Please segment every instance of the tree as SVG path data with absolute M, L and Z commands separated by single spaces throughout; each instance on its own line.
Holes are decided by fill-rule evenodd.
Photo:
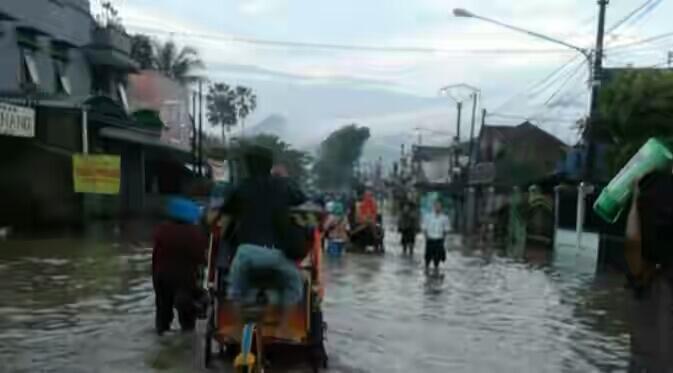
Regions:
M 195 70 L 205 67 L 197 51 L 194 47 L 187 46 L 180 48 L 172 40 L 162 43 L 144 34 L 134 34 L 131 39 L 131 57 L 139 63 L 141 69 L 148 69 L 157 70 L 167 77 L 172 79 L 183 85 L 194 82 L 199 79 L 195 74 Z
M 269 134 L 260 134 L 246 139 L 241 144 L 253 144 L 261 146 L 271 150 L 274 155 L 274 160 L 278 163 L 285 165 L 288 171 L 290 178 L 301 182 L 306 180 L 308 167 L 311 161 L 311 157 L 306 152 L 295 149 L 290 144 L 286 143 L 276 136 Z
M 96 20 L 99 26 L 114 29 L 125 34 L 126 32 L 125 28 L 120 17 L 118 11 L 110 1 L 103 1 L 101 4 L 101 12 L 96 16 Z
M 598 103 L 600 116 L 593 133 L 599 139 L 609 144 L 607 157 L 611 171 L 615 172 L 621 168 L 650 137 L 669 138 L 673 137 L 673 126 L 671 122 L 673 118 L 673 72 L 649 69 L 647 70 L 634 70 L 616 75 L 614 79 L 601 90 Z
M 143 34 L 136 34 L 132 36 L 131 43 L 131 57 L 139 64 L 141 69 L 155 69 L 155 56 L 152 39 L 148 36 Z
M 162 43 L 155 41 L 153 46 L 154 52 L 154 60 L 155 68 L 166 76 L 177 81 L 181 84 L 185 84 L 193 82 L 198 79 L 194 74 L 194 70 L 201 68 L 204 66 L 198 52 L 195 48 L 188 46 L 178 48 L 174 41 L 170 40 L 162 44 Z
M 351 184 L 353 180 L 354 166 L 361 156 L 364 145 L 370 136 L 370 130 L 366 127 L 360 127 L 355 124 L 350 124 L 339 129 L 331 133 L 321 144 L 318 155 L 318 159 L 314 166 L 314 172 L 316 173 L 318 186 L 322 188 L 341 188 L 346 187 Z
M 207 105 L 207 117 L 212 126 L 220 126 L 222 133 L 222 143 L 225 144 L 225 130 L 228 130 L 237 123 L 237 117 L 236 108 L 234 104 L 235 93 L 226 83 L 214 83 L 209 86 L 209 90 L 206 97 Z
M 245 119 L 250 113 L 256 109 L 257 103 L 257 98 L 250 88 L 242 86 L 236 86 L 234 94 L 235 96 L 234 101 L 234 105 L 236 109 L 236 116 L 239 121 L 240 119 L 242 133 L 244 132 L 245 126 Z

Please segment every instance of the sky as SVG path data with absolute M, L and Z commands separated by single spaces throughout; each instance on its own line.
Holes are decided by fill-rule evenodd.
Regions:
M 250 86 L 258 93 L 259 107 L 247 121 L 251 126 L 272 115 L 280 115 L 289 123 L 288 140 L 299 147 L 318 142 L 338 126 L 352 122 L 369 126 L 379 143 L 393 149 L 410 142 L 446 143 L 456 131 L 455 101 L 439 93 L 443 86 L 463 83 L 480 89 L 480 100 L 477 112 L 487 109 L 486 123 L 514 125 L 527 119 L 570 144 L 577 140 L 574 122 L 586 114 L 588 69 L 586 61 L 577 51 L 473 18 L 456 18 L 450 11 L 455 8 L 465 8 L 478 15 L 545 34 L 583 48 L 591 48 L 595 40 L 598 7 L 595 0 L 344 0 L 336 1 L 290 0 L 112 0 L 130 33 L 143 32 L 160 39 L 173 38 L 178 44 L 193 45 L 199 50 L 206 65 L 204 73 L 210 80 Z M 673 14 L 673 3 L 660 0 L 611 0 L 607 10 L 606 66 L 666 66 L 668 50 L 673 50 L 673 35 L 643 43 L 646 38 L 672 32 L 667 15 Z M 471 107 L 469 90 L 452 89 L 449 95 L 464 101 L 461 139 L 469 136 Z M 614 28 L 628 14 L 643 5 L 642 10 Z M 91 0 L 94 12 L 100 0 Z M 482 120 L 477 117 L 476 133 Z

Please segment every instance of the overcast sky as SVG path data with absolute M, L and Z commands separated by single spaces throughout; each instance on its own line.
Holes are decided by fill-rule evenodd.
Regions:
M 582 47 L 591 47 L 595 37 L 597 6 L 594 0 L 348 0 L 330 1 L 296 0 L 115 0 L 124 23 L 131 32 L 144 32 L 160 38 L 173 37 L 178 43 L 191 44 L 199 49 L 207 66 L 206 73 L 211 79 L 250 85 L 259 92 L 260 108 L 249 122 L 254 123 L 273 113 L 283 114 L 291 124 L 306 127 L 307 121 L 323 123 L 311 135 L 322 136 L 327 128 L 351 119 L 371 123 L 375 133 L 411 132 L 416 126 L 455 131 L 453 106 L 448 99 L 438 99 L 438 89 L 446 84 L 467 83 L 482 90 L 483 106 L 493 114 L 486 123 L 515 124 L 527 117 L 566 141 L 572 141 L 572 122 L 586 112 L 586 93 L 587 67 L 576 51 L 501 28 L 479 20 L 453 17 L 450 10 L 461 7 L 480 15 L 550 35 Z M 668 49 L 673 49 L 673 37 L 622 48 L 618 46 L 673 31 L 670 25 L 673 3 L 659 0 L 612 0 L 607 11 L 608 29 L 642 3 L 651 4 L 607 36 L 606 66 L 621 66 L 632 63 L 638 66 L 665 65 Z M 295 96 L 316 109 L 311 116 L 301 119 L 300 109 L 284 109 Z M 349 90 L 357 90 L 382 99 L 369 109 L 361 94 L 355 102 L 350 101 Z M 397 103 L 408 96 L 417 106 L 400 107 Z M 386 97 L 393 97 L 389 108 L 385 108 Z M 564 66 L 557 74 L 549 75 Z

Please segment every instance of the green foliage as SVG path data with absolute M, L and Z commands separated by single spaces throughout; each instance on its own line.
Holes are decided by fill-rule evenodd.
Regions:
M 141 69 L 155 69 L 155 58 L 152 40 L 149 36 L 142 34 L 137 34 L 132 36 L 131 43 L 131 57 L 139 64 Z
M 131 57 L 140 64 L 141 69 L 148 69 L 157 70 L 167 77 L 172 79 L 183 85 L 191 83 L 199 79 L 194 74 L 195 70 L 205 67 L 197 51 L 194 47 L 187 46 L 180 48 L 172 40 L 162 43 L 144 34 L 134 34 L 131 39 Z
M 100 27 L 105 27 L 116 30 L 123 33 L 126 33 L 125 27 L 124 27 L 120 16 L 118 11 L 110 1 L 103 1 L 101 4 L 101 13 L 96 16 L 96 21 Z
M 134 112 L 132 116 L 140 125 L 149 129 L 157 131 L 161 131 L 165 126 L 165 125 L 161 119 L 158 111 L 149 109 L 142 109 Z
M 350 124 L 339 129 L 331 133 L 321 144 L 317 161 L 314 166 L 314 172 L 316 173 L 318 186 L 322 188 L 333 188 L 337 189 L 349 186 L 353 178 L 353 169 L 355 164 L 361 156 L 363 148 L 370 135 L 369 127 L 360 127 L 355 124 Z
M 215 83 L 210 85 L 206 98 L 207 104 L 207 118 L 212 126 L 220 126 L 222 131 L 222 143 L 225 144 L 225 129 L 228 130 L 237 123 L 236 108 L 234 104 L 235 95 L 235 91 L 230 88 L 226 83 Z
M 225 131 L 236 125 L 239 121 L 243 122 L 248 115 L 257 108 L 257 97 L 250 88 L 242 86 L 231 87 L 224 83 L 214 83 L 209 87 L 209 91 L 207 95 L 207 115 L 208 119 L 213 126 L 221 126 L 222 130 L 222 138 L 223 144 L 225 139 Z
M 257 97 L 250 88 L 242 86 L 237 86 L 234 91 L 234 96 L 233 103 L 235 108 L 236 118 L 241 121 L 242 126 L 244 126 L 244 122 L 247 117 L 250 113 L 256 109 L 257 103 Z
M 191 83 L 199 79 L 193 74 L 196 69 L 203 68 L 204 64 L 200 58 L 198 51 L 194 48 L 189 46 L 178 48 L 174 41 L 170 40 L 164 43 L 155 41 L 153 46 L 154 52 L 155 65 L 156 69 L 168 77 L 182 84 Z
M 275 135 L 267 134 L 259 134 L 245 139 L 243 144 L 253 144 L 265 147 L 273 152 L 275 163 L 283 164 L 287 169 L 290 177 L 300 182 L 306 180 L 308 167 L 311 161 L 311 157 L 306 152 L 295 149 L 289 144 L 283 141 Z
M 650 137 L 668 138 L 673 137 L 673 73 L 667 71 L 653 70 L 635 70 L 617 75 L 615 79 L 601 90 L 599 101 L 600 119 L 598 123 L 597 135 L 611 144 L 607 156 L 612 173 L 618 171 Z

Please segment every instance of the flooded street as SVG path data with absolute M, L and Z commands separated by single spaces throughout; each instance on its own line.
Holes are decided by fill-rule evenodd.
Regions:
M 629 339 L 626 309 L 629 297 L 618 274 L 593 275 L 554 265 L 541 254 L 531 261 L 518 261 L 484 251 L 450 250 L 440 276 L 428 276 L 423 272 L 422 253 L 418 244 L 414 258 L 402 256 L 394 234 L 389 234 L 386 256 L 350 254 L 340 258 L 327 258 L 325 265 L 327 289 L 324 309 L 329 327 L 327 344 L 331 372 L 575 372 L 624 371 L 628 365 Z M 0 244 L 0 372 L 191 372 L 190 335 L 171 334 L 160 338 L 153 333 L 153 295 L 149 270 L 151 249 L 138 241 L 61 239 L 38 241 L 7 241 Z

